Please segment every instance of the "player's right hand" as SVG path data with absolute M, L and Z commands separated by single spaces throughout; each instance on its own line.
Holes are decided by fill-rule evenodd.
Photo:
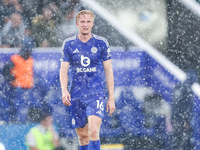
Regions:
M 71 102 L 71 97 L 70 93 L 66 90 L 64 91 L 62 91 L 62 100 L 64 105 L 68 106 L 72 105 L 71 104 L 70 100 Z

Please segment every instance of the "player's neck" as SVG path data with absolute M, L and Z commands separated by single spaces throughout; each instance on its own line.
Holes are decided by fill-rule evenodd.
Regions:
M 79 33 L 78 36 L 79 40 L 85 43 L 92 37 L 92 33 L 86 35 L 82 34 Z

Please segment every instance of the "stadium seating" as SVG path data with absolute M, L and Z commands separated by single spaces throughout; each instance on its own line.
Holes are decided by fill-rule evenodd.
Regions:
M 104 141 L 104 144 L 109 143 L 121 143 L 125 132 L 124 133 L 124 128 L 123 128 L 121 123 L 119 117 L 120 110 L 118 109 L 116 109 L 114 113 L 110 116 L 108 116 L 108 112 L 107 114 L 105 110 L 104 114 L 105 114 L 103 119 L 102 122 L 100 133 L 100 136 L 102 140 L 103 143 Z
M 145 124 L 145 118 L 143 110 L 143 102 L 140 102 L 134 98 L 132 91 L 123 91 L 119 99 L 116 104 L 119 109 L 120 109 L 118 113 L 120 122 L 123 129 L 124 129 L 124 134 L 123 132 L 124 137 L 121 139 L 124 139 L 124 145 L 131 145 L 132 143 L 133 148 L 135 142 L 135 149 L 139 148 L 141 149 L 145 147 L 149 147 L 151 149 L 152 146 L 162 148 L 167 147 L 167 139 L 169 138 L 166 131 L 165 121 L 165 117 L 163 116 L 156 117 L 156 124 L 152 127 L 146 127 Z M 137 145 L 137 140 L 142 141 L 146 144 L 141 145 Z M 133 141 L 129 140 L 132 139 Z
M 0 119 L 1 121 L 12 122 L 14 120 L 15 120 L 16 109 L 15 108 L 13 99 L 14 99 L 16 94 L 15 93 L 15 89 L 10 86 L 9 83 L 6 82 L 3 77 L 0 76 L 0 99 L 1 107 L 0 105 L 1 115 L 1 119 Z
M 142 110 L 142 103 L 137 100 L 135 100 L 133 93 L 130 91 L 122 92 L 122 93 L 119 101 L 121 108 L 122 106 L 121 111 L 119 115 L 121 117 L 119 117 L 122 123 L 122 125 L 125 129 L 125 132 L 130 133 L 135 136 L 147 135 L 151 135 L 154 134 L 154 129 L 152 128 L 144 128 L 145 120 Z
M 6 102 L 4 96 L 3 98 L 2 93 L 0 93 L 0 121 L 4 121 L 8 123 L 10 121 L 9 118 L 10 120 L 9 114 L 10 116 L 10 105 Z

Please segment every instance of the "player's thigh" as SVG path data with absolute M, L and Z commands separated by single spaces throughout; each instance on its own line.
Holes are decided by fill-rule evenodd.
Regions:
M 99 116 L 91 115 L 88 117 L 88 127 L 89 129 L 93 128 L 99 131 L 100 129 L 101 124 L 102 120 Z
M 75 129 L 78 136 L 78 137 L 87 138 L 88 136 L 88 123 L 82 128 L 77 128 Z

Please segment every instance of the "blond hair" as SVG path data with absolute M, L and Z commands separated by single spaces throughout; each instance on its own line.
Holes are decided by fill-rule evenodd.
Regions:
M 95 17 L 93 13 L 89 10 L 83 10 L 79 12 L 76 16 L 76 22 L 77 24 L 81 14 L 82 15 L 88 14 L 92 16 L 92 20 L 94 21 Z

